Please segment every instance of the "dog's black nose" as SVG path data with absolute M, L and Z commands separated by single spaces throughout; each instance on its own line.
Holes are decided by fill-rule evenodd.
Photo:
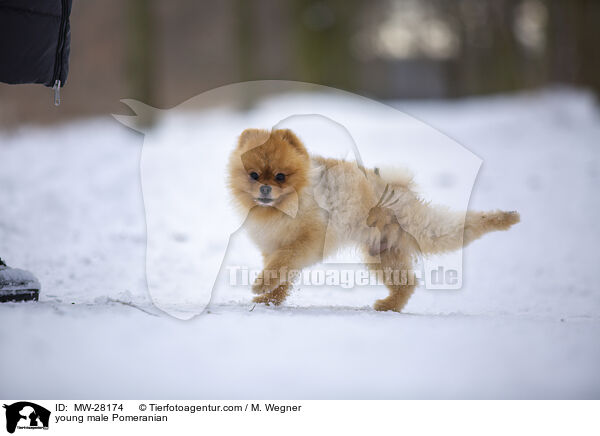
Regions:
M 267 185 L 263 185 L 260 187 L 260 191 L 262 195 L 266 196 L 270 194 L 272 189 L 271 186 Z

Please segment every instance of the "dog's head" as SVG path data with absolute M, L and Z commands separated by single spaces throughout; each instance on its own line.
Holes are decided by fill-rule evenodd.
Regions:
M 270 208 L 275 207 L 285 211 L 287 202 L 297 201 L 297 197 L 307 184 L 310 165 L 309 155 L 302 143 L 292 131 L 287 129 L 270 131 L 255 129 L 247 129 L 240 135 L 237 147 L 232 153 L 229 164 L 229 185 L 234 197 L 244 208 L 249 209 L 255 206 Z

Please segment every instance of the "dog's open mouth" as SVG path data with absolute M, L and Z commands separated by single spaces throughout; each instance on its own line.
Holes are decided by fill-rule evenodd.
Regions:
M 274 201 L 273 200 L 272 198 L 256 198 L 256 201 L 259 203 L 264 204 L 268 204 Z

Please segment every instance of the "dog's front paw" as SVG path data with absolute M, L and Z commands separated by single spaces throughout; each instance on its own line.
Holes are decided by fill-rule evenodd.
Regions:
M 272 304 L 276 306 L 280 305 L 284 301 L 288 294 L 289 283 L 285 283 L 280 285 L 272 291 L 264 293 L 253 298 L 253 302 L 261 304 L 269 305 Z

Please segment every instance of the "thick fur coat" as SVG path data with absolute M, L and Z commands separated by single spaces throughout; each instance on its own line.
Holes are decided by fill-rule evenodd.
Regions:
M 247 217 L 244 227 L 263 254 L 264 269 L 253 285 L 254 302 L 279 305 L 283 302 L 300 270 L 322 260 L 341 248 L 350 245 L 358 246 L 364 255 L 365 264 L 374 272 L 387 270 L 403 272 L 400 276 L 408 279 L 398 282 L 388 274 L 380 275 L 391 293 L 388 297 L 375 302 L 374 309 L 384 311 L 401 311 L 415 289 L 413 265 L 418 256 L 453 251 L 491 231 L 506 230 L 520 220 L 518 212 L 455 212 L 441 206 L 432 206 L 416 194 L 410 173 L 401 170 L 383 171 L 363 168 L 352 162 L 309 155 L 299 138 L 290 130 L 268 130 L 248 129 L 242 133 L 229 161 L 229 186 L 236 205 Z

